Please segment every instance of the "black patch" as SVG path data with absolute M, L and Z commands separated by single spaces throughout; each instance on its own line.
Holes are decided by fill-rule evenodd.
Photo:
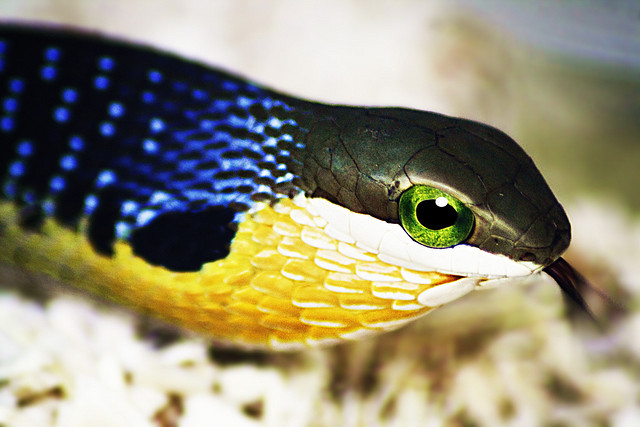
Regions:
M 263 202 L 267 201 L 271 202 L 275 200 L 275 198 L 271 193 L 263 192 L 256 192 L 251 195 L 251 200 L 257 202 Z
M 277 167 L 278 166 L 274 163 L 262 161 L 256 163 L 257 167 L 261 168 L 259 169 L 271 170 L 275 170 Z
M 280 150 L 278 148 L 270 146 L 266 146 L 262 147 L 262 149 L 264 152 L 266 154 L 275 156 L 280 154 Z
M 275 185 L 276 184 L 274 180 L 268 177 L 259 177 L 254 180 L 254 181 L 256 184 L 269 186 L 269 187 L 273 188 Z
M 249 108 L 249 113 L 255 117 L 259 122 L 266 122 L 269 118 L 269 114 L 264 107 L 259 103 L 254 103 L 256 104 L 252 104 Z
M 229 126 L 227 130 L 226 131 L 232 138 L 237 139 L 251 140 L 252 138 L 252 132 L 244 128 L 238 128 Z M 222 129 L 224 125 L 221 125 L 217 128 L 224 132 L 225 130 Z
M 236 188 L 236 190 L 237 192 L 243 194 L 249 194 L 253 192 L 254 190 L 253 186 L 249 185 L 241 185 Z
M 243 108 L 235 106 L 232 106 L 227 109 L 227 112 L 234 115 L 239 118 L 243 119 L 247 119 L 249 117 L 249 113 Z
M 194 173 L 189 171 L 184 171 L 186 172 L 178 172 L 172 175 L 171 179 L 175 182 L 188 181 L 190 181 L 194 179 Z
M 278 129 L 276 129 L 270 126 L 265 126 L 264 131 L 265 135 L 269 136 L 267 137 L 277 138 L 281 136 L 282 135 L 282 131 Z
M 221 154 L 221 158 L 226 159 L 240 159 L 244 157 L 243 153 L 239 151 L 229 150 L 230 151 L 226 151 Z
M 249 179 L 253 178 L 257 176 L 257 172 L 256 172 L 252 170 L 238 170 L 237 172 L 237 176 L 241 178 L 249 178 Z
M 74 175 L 72 178 L 67 180 L 65 191 L 58 195 L 56 202 L 55 217 L 63 224 L 69 226 L 74 226 L 83 213 L 84 205 L 84 199 L 91 189 L 93 180 L 97 172 L 95 171 L 84 171 L 83 176 Z
M 198 171 L 215 169 L 219 167 L 219 162 L 216 160 L 208 160 L 197 163 L 194 168 L 194 169 Z
M 284 120 L 290 117 L 291 114 L 282 106 L 275 106 L 269 110 L 269 113 L 279 120 Z M 289 124 L 287 124 L 282 125 L 285 126 Z
M 41 226 L 43 222 L 45 217 L 44 212 L 41 205 L 37 204 L 35 205 L 30 205 L 26 206 L 20 211 L 19 222 L 21 227 L 35 231 L 38 231 Z
M 227 180 L 233 178 L 237 176 L 237 171 L 235 170 L 221 170 L 223 171 L 216 172 L 213 177 L 217 180 Z
M 197 161 L 201 161 L 203 156 L 203 153 L 199 151 L 186 151 L 188 152 L 183 152 L 178 155 L 178 159 L 180 160 L 187 161 L 193 160 Z
M 250 207 L 247 204 L 239 202 L 230 202 L 229 204 L 229 208 L 236 212 L 243 212 L 248 211 Z
M 124 199 L 121 192 L 113 188 L 107 188 L 98 195 L 99 202 L 97 207 L 90 217 L 88 229 L 88 238 L 94 249 L 98 252 L 110 256 L 114 254 L 113 248 L 113 244 L 115 240 L 115 224 L 120 216 L 121 205 Z
M 205 142 L 209 141 L 213 138 L 213 134 L 210 132 L 201 131 L 197 131 L 189 135 L 188 139 L 192 141 Z M 198 158 L 202 157 L 200 153 L 195 153 L 198 155 Z
M 232 209 L 221 207 L 212 207 L 199 212 L 170 212 L 159 215 L 148 224 L 143 227 L 134 230 L 129 240 L 133 248 L 133 252 L 151 264 L 162 266 L 170 270 L 179 272 L 198 271 L 204 263 L 210 262 L 226 257 L 229 252 L 229 246 L 235 232 L 230 226 L 235 213 Z
M 250 131 L 249 134 L 249 139 L 252 141 L 260 143 L 264 142 L 265 139 L 263 134 L 255 132 Z
M 218 141 L 210 143 L 204 145 L 203 148 L 204 151 L 209 151 L 227 148 L 229 145 L 229 143 L 225 141 Z
M 214 187 L 213 183 L 210 181 L 203 181 L 199 182 L 191 183 L 190 188 L 194 190 L 199 190 L 212 191 Z
M 264 156 L 263 155 L 263 154 L 253 150 L 246 148 L 242 150 L 243 157 L 246 157 L 250 159 L 257 160 L 262 160 Z
M 279 140 L 276 145 L 279 150 L 290 151 L 294 150 L 295 149 L 295 145 L 293 142 L 285 140 Z

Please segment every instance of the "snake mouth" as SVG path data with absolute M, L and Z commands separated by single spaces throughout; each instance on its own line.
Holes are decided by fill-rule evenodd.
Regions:
M 564 258 L 560 257 L 551 264 L 547 266 L 542 270 L 554 279 L 565 295 L 582 311 L 595 321 L 595 318 L 579 289 L 585 289 L 591 287 L 587 279 L 573 268 Z

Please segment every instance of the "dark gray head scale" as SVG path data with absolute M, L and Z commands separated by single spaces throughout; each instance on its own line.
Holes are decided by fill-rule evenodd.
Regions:
M 530 261 L 545 266 L 557 259 L 568 246 L 570 239 L 570 224 L 564 211 L 528 155 L 509 137 L 497 129 L 472 121 L 453 118 L 434 113 L 394 108 L 369 108 L 333 107 L 311 126 L 307 137 L 302 180 L 309 194 L 324 197 L 356 212 L 366 213 L 388 222 L 398 222 L 398 200 L 402 192 L 415 184 L 428 185 L 449 193 L 467 205 L 475 215 L 475 228 L 466 243 L 492 253 L 502 254 L 516 260 Z

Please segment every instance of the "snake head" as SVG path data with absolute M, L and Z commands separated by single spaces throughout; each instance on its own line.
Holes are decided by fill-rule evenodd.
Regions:
M 530 274 L 552 264 L 568 247 L 570 240 L 570 224 L 564 211 L 531 159 L 517 143 L 503 132 L 484 124 L 428 112 L 394 108 L 344 109 L 319 123 L 308 135 L 308 153 L 303 178 L 309 193 L 319 195 L 354 212 L 366 214 L 390 224 L 397 224 L 408 239 L 419 244 L 407 249 L 408 253 L 384 253 L 384 245 L 380 246 L 382 240 L 392 240 L 390 230 L 380 239 L 375 239 L 374 249 L 404 265 L 426 269 L 432 267 L 444 272 L 487 277 L 506 277 Z M 436 202 L 446 205 L 450 211 L 452 223 L 440 223 L 434 234 L 454 234 L 436 244 L 428 237 L 419 237 L 418 227 L 428 228 L 429 217 L 422 221 L 428 199 L 432 205 L 431 212 L 438 216 Z M 456 229 L 455 220 L 467 217 L 463 232 Z M 445 259 L 445 252 L 451 259 L 435 265 L 430 259 Z M 393 250 L 397 250 L 407 241 L 397 241 Z M 412 200 L 402 202 L 408 192 L 412 192 Z M 461 257 L 469 259 L 468 263 L 457 260 Z M 413 218 L 414 228 L 406 218 Z

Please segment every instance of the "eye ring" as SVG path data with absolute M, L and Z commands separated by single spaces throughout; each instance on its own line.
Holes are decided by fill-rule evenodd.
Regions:
M 444 248 L 454 246 L 465 241 L 471 233 L 475 221 L 473 212 L 460 201 L 454 197 L 438 189 L 424 185 L 414 185 L 402 193 L 398 206 L 400 221 L 405 230 L 413 240 L 425 246 L 433 248 Z

